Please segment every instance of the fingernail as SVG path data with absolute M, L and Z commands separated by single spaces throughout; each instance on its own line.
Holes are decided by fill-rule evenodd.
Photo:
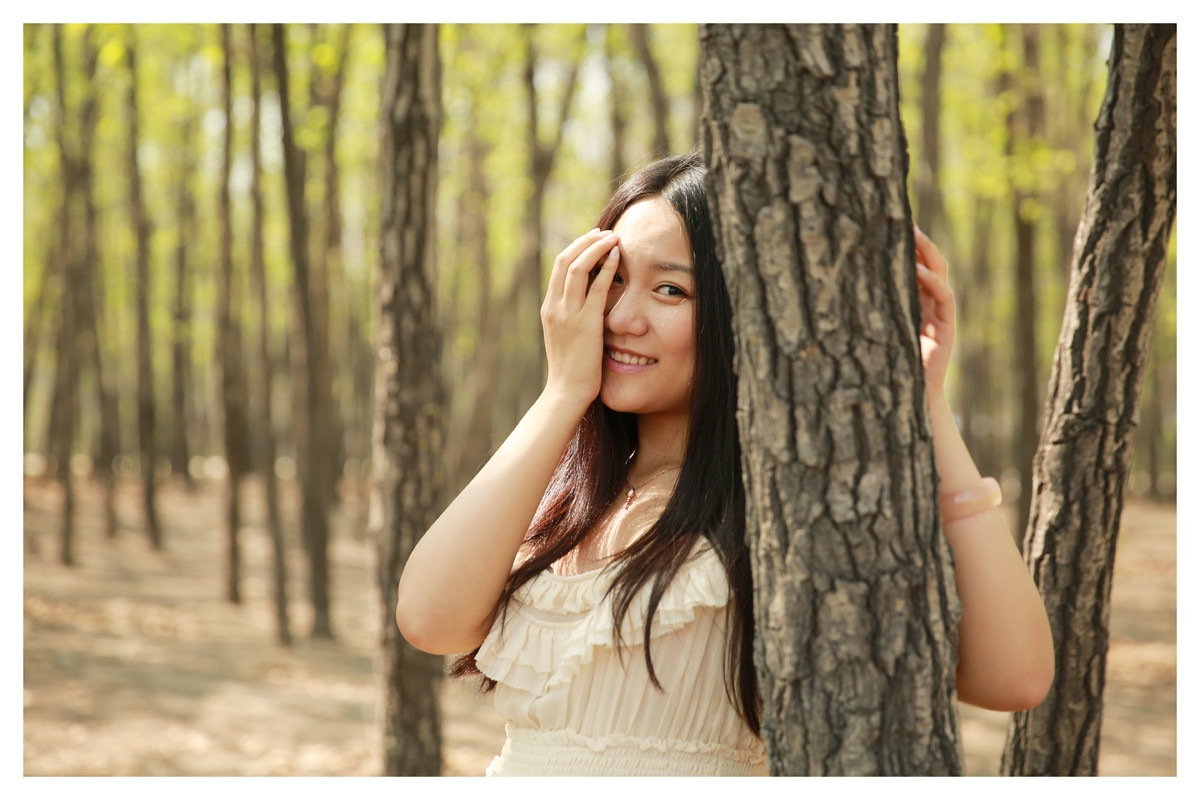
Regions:
M 610 249 L 607 257 L 610 259 L 616 258 L 618 254 L 618 248 L 615 246 Z

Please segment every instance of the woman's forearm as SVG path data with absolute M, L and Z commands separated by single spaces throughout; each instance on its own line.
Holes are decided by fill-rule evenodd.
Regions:
M 431 653 L 446 654 L 470 651 L 485 638 L 498 600 L 522 542 L 556 466 L 586 408 L 579 407 L 579 400 L 544 391 L 500 448 L 416 544 L 399 579 L 396 618 L 403 636 L 417 648 Z
M 1047 693 L 1054 674 L 1053 644 L 1044 604 L 1012 537 L 997 509 L 993 509 L 944 524 L 944 532 L 954 552 L 956 585 L 963 611 L 959 632 L 958 696 L 965 702 L 997 710 L 1015 710 L 1035 706 Z M 940 494 L 951 494 L 979 486 L 982 478 L 956 427 L 949 406 L 941 396 L 930 402 Z

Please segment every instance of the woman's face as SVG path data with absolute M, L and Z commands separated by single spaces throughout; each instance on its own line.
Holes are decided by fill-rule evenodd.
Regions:
M 660 197 L 650 197 L 632 204 L 619 219 L 613 230 L 619 235 L 619 265 L 606 303 L 603 370 L 600 396 L 603 404 L 616 411 L 636 413 L 689 413 L 695 353 L 694 291 L 696 287 L 690 243 L 681 217 L 667 201 Z

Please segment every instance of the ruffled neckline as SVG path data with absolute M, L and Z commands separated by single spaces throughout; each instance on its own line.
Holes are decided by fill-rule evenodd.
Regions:
M 509 605 L 506 618 L 500 613 L 475 657 L 482 674 L 501 683 L 539 695 L 570 681 L 594 658 L 597 647 L 615 648 L 612 599 L 608 592 L 617 565 L 611 564 L 573 575 L 558 575 L 547 569 L 518 589 Z M 701 539 L 663 594 L 652 621 L 651 639 L 678 630 L 692 621 L 700 608 L 723 608 L 729 600 L 729 588 L 723 564 L 708 541 Z M 641 587 L 620 623 L 621 642 L 626 645 L 638 645 L 643 641 L 652 582 Z

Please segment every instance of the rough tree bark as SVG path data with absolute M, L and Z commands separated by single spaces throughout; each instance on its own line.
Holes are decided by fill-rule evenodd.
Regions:
M 928 775 L 961 773 L 954 685 L 959 605 L 953 582 L 950 549 L 941 531 L 932 443 L 917 330 L 919 316 L 910 212 L 905 191 L 906 147 L 898 109 L 896 29 L 890 25 L 712 26 L 700 29 L 706 126 L 704 148 L 718 247 L 733 305 L 741 439 L 756 622 L 755 658 L 764 705 L 762 731 L 772 775 Z
M 287 192 L 290 250 L 296 280 L 294 288 L 301 336 L 296 341 L 296 361 L 301 362 L 306 377 L 302 420 L 308 431 L 297 430 L 298 471 L 301 481 L 303 538 L 310 568 L 310 594 L 314 615 L 311 636 L 318 638 L 333 638 L 329 612 L 328 519 L 327 494 L 321 487 L 321 473 L 314 465 L 326 455 L 319 445 L 323 442 L 321 422 L 327 371 L 312 302 L 304 193 L 303 165 L 296 145 L 290 110 L 286 44 L 283 24 L 274 24 L 272 28 L 274 68 L 281 112 L 282 144 Z
M 260 64 L 257 43 L 257 28 L 252 22 L 249 26 L 249 55 L 251 66 L 252 111 L 251 116 L 251 182 L 250 191 L 252 210 L 251 235 L 251 275 L 257 295 L 259 327 L 258 358 L 258 411 L 257 460 L 266 495 L 267 523 L 272 549 L 272 584 L 276 618 L 277 641 L 288 647 L 292 642 L 287 604 L 286 581 L 286 559 L 279 499 L 278 480 L 275 471 L 276 449 L 271 406 L 273 371 L 269 345 L 269 318 L 266 285 L 264 231 L 264 210 L 261 180 L 261 117 Z
M 1115 25 L 1105 98 L 1095 125 L 1095 152 L 1087 199 L 1076 237 L 1068 298 L 1048 390 L 1041 441 L 1037 452 L 1029 526 L 1025 533 L 1025 556 L 1045 600 L 1054 638 L 1057 678 L 1047 698 L 1036 708 L 1013 715 L 1001 771 L 1011 775 L 1093 775 L 1097 773 L 1112 579 L 1123 494 L 1133 454 L 1139 400 L 1176 204 L 1176 28 L 1172 25 Z
M 402 639 L 395 621 L 398 578 L 419 536 L 433 523 L 441 506 L 442 483 L 443 391 L 439 372 L 441 336 L 435 313 L 435 197 L 437 181 L 437 148 L 440 119 L 440 71 L 436 25 L 385 25 L 386 64 L 381 107 L 381 146 L 382 186 L 374 442 L 370 526 L 377 543 L 377 575 L 381 612 L 383 770 L 385 775 L 438 775 L 441 770 L 441 729 L 437 691 L 444 660 L 417 650 Z
M 234 603 L 241 603 L 241 551 L 239 537 L 241 518 L 241 482 L 248 468 L 246 452 L 249 433 L 245 416 L 245 396 L 241 355 L 242 351 L 239 320 L 241 308 L 240 279 L 234 274 L 232 247 L 232 214 L 229 183 L 232 166 L 233 133 L 230 25 L 221 24 L 223 62 L 221 83 L 225 124 L 223 133 L 222 170 L 219 182 L 218 206 L 220 247 L 220 266 L 218 296 L 218 352 L 215 359 L 220 366 L 224 447 L 227 464 L 226 545 L 226 599 Z
M 155 461 L 157 454 L 154 393 L 151 357 L 151 336 L 148 311 L 150 288 L 149 264 L 151 227 L 142 196 L 141 177 L 137 154 L 139 136 L 137 94 L 136 35 L 131 27 L 126 44 L 127 63 L 129 74 L 126 101 L 129 131 L 127 142 L 127 167 L 130 184 L 130 208 L 136 242 L 136 284 L 135 288 L 137 327 L 138 423 L 144 510 L 147 530 L 152 545 L 157 551 L 163 548 L 161 529 L 157 513 L 155 493 L 156 488 Z

